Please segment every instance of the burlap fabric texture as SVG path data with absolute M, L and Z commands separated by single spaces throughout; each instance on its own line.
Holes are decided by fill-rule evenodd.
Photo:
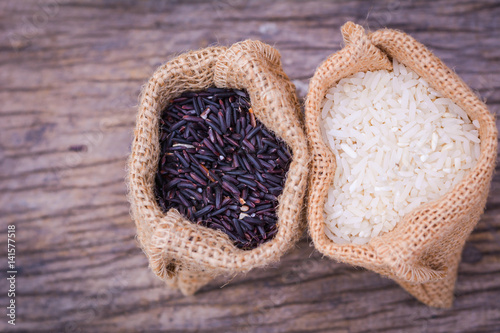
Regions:
M 128 183 L 132 217 L 136 222 L 138 240 L 149 261 L 150 267 L 155 274 L 171 286 L 179 289 L 186 295 L 192 294 L 219 274 L 233 274 L 264 266 L 277 261 L 299 238 L 305 226 L 300 217 L 307 182 L 309 157 L 303 126 L 303 119 L 294 86 L 283 71 L 279 52 L 263 42 L 247 40 L 228 47 L 211 47 L 183 54 L 159 67 L 142 91 L 131 154 L 128 163 Z M 154 184 L 159 158 L 159 119 L 162 111 L 172 98 L 179 96 L 182 92 L 202 90 L 212 86 L 228 88 L 246 89 L 250 97 L 252 107 L 257 118 L 269 129 L 285 141 L 292 151 L 292 159 L 282 194 L 279 198 L 277 232 L 273 239 L 252 250 L 246 251 L 236 248 L 226 234 L 192 223 L 173 209 L 164 213 L 156 202 L 154 191 Z
M 395 280 L 407 291 L 425 304 L 436 307 L 451 307 L 458 266 L 465 241 L 478 221 L 484 209 L 495 162 L 497 149 L 497 132 L 494 119 L 485 105 L 458 76 L 424 46 L 411 37 L 402 32 L 386 29 L 367 34 L 361 26 L 348 22 L 342 28 L 345 47 L 329 57 L 319 66 L 310 82 L 306 103 L 306 129 L 312 154 L 307 215 L 310 234 L 317 249 L 328 257 L 347 263 L 367 268 Z M 322 103 L 327 90 L 343 78 L 359 72 L 392 68 L 391 57 L 409 67 L 421 76 L 434 88 L 463 108 L 472 120 L 478 120 L 480 124 L 481 153 L 477 165 L 462 181 L 443 197 L 420 207 L 405 216 L 392 232 L 372 239 L 367 245 L 338 245 L 325 236 L 323 211 L 328 189 L 333 179 L 336 165 L 334 155 L 322 139 L 319 123 Z

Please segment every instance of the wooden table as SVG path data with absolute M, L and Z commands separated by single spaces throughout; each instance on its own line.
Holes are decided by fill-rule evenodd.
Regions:
M 322 258 L 306 238 L 277 265 L 236 277 L 222 289 L 225 279 L 218 279 L 204 288 L 194 297 L 184 297 L 178 292 L 167 289 L 147 268 L 147 261 L 134 239 L 135 229 L 130 217 L 124 181 L 126 159 L 129 152 L 140 88 L 158 66 L 176 54 L 218 43 L 225 45 L 248 38 L 260 39 L 280 49 L 285 70 L 295 82 L 301 99 L 305 96 L 309 79 L 320 62 L 342 46 L 339 27 L 350 19 L 373 30 L 386 26 L 404 30 L 429 47 L 486 100 L 492 112 L 500 113 L 500 5 L 497 1 L 403 1 L 381 2 L 349 1 L 281 1 L 277 2 L 241 0 L 209 1 L 84 1 L 62 0 L 20 1 L 11 0 L 0 3 L 0 145 L 0 177 L 2 278 L 0 304 L 4 313 L 7 302 L 5 283 L 7 224 L 15 224 L 17 239 L 17 326 L 7 325 L 5 313 L 1 317 L 0 331 L 73 332 L 193 331 L 238 332 L 393 332 L 471 332 L 500 330 L 500 175 L 495 176 L 486 212 L 467 243 L 459 273 L 454 308 L 445 310 L 430 308 L 419 303 L 394 283 L 371 272 Z

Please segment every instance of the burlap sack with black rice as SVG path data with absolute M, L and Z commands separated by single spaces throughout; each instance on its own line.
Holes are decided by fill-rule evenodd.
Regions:
M 331 56 L 319 66 L 310 82 L 306 103 L 306 128 L 313 157 L 310 178 L 310 192 L 308 202 L 308 220 L 311 236 L 317 249 L 325 255 L 342 262 L 364 267 L 391 278 L 422 302 L 435 307 L 451 307 L 458 265 L 464 244 L 484 209 L 497 153 L 497 132 L 494 119 L 485 105 L 458 76 L 427 49 L 411 37 L 401 32 L 385 29 L 366 34 L 362 27 L 348 21 L 341 29 L 346 47 Z M 372 239 L 367 245 L 337 245 L 325 235 L 323 211 L 328 189 L 333 179 L 336 166 L 334 155 L 323 141 L 319 127 L 320 108 L 327 90 L 343 78 L 362 71 L 392 70 L 392 57 L 412 69 L 426 80 L 432 87 L 451 99 L 466 111 L 472 120 L 478 120 L 480 124 L 481 154 L 476 167 L 456 186 L 447 194 L 440 199 L 421 206 L 405 216 L 392 232 Z
M 308 174 L 308 152 L 299 105 L 294 86 L 282 70 L 280 55 L 275 49 L 261 42 L 248 40 L 229 47 L 212 47 L 183 54 L 159 67 L 143 89 L 136 122 L 135 136 L 128 164 L 128 182 L 132 216 L 136 224 L 139 243 L 149 260 L 149 265 L 155 274 L 174 288 L 178 288 L 186 295 L 192 294 L 219 274 L 233 274 L 264 266 L 277 261 L 299 238 L 305 225 L 299 220 Z M 292 159 L 282 194 L 279 198 L 277 232 L 273 239 L 252 250 L 246 251 L 235 247 L 229 237 L 224 233 L 192 223 L 173 209 L 165 214 L 157 203 L 154 192 L 154 183 L 157 170 L 160 150 L 159 143 L 159 121 L 161 113 L 172 98 L 179 96 L 182 92 L 202 90 L 211 87 L 246 89 L 250 97 L 252 107 L 257 118 L 269 129 L 285 141 L 292 151 Z

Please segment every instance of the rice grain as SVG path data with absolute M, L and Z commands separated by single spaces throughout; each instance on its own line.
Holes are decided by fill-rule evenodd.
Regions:
M 338 244 L 365 244 L 372 238 L 392 230 L 404 215 L 425 203 L 439 198 L 452 189 L 475 165 L 480 153 L 479 122 L 471 119 L 460 107 L 433 89 L 420 77 L 410 69 L 394 60 L 392 72 L 384 70 L 372 72 L 357 73 L 341 80 L 334 88 L 329 89 L 324 101 L 321 115 L 323 140 L 331 147 L 337 161 L 337 167 L 324 209 L 327 236 Z

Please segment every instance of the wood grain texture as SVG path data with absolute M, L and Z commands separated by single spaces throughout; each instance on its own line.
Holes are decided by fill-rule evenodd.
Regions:
M 370 272 L 326 259 L 313 249 L 306 238 L 277 265 L 235 277 L 222 289 L 225 280 L 221 278 L 204 288 L 195 297 L 185 297 L 167 288 L 148 271 L 146 258 L 138 248 L 126 198 L 125 163 L 130 147 L 139 91 L 156 67 L 176 54 L 216 43 L 226 45 L 248 38 L 259 39 L 280 49 L 285 70 L 297 85 L 300 96 L 304 97 L 309 79 L 320 62 L 341 47 L 340 26 L 350 19 L 373 30 L 384 26 L 404 30 L 429 47 L 487 101 L 492 112 L 500 114 L 500 3 L 496 1 L 275 1 L 226 0 L 221 2 L 203 1 L 84 1 L 62 0 L 21 1 L 9 0 L 0 3 L 0 229 L 5 232 L 7 224 L 16 224 L 18 245 L 18 315 L 16 328 L 7 325 L 4 313 L 0 318 L 0 331 L 73 332 L 195 332 L 469 332 L 500 331 L 500 174 L 495 175 L 486 212 L 468 241 L 460 267 L 454 308 L 447 310 L 428 308 L 415 300 L 393 282 Z M 0 238 L 2 277 L 0 307 L 6 306 L 5 269 L 6 235 Z

